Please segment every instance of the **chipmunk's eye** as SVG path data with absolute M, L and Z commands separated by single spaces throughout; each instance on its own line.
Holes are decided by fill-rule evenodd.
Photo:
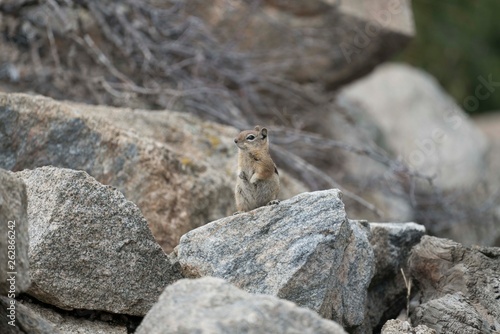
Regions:
M 252 141 L 255 139 L 255 136 L 251 134 L 247 136 L 246 139 Z

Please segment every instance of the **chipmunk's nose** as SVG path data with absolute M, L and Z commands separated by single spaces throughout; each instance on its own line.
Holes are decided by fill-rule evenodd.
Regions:
M 239 141 L 238 140 L 236 137 L 234 140 L 235 144 Z

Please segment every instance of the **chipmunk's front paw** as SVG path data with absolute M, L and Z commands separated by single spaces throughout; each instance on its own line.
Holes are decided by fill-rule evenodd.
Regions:
M 245 212 L 243 211 L 238 211 L 232 214 L 234 215 L 232 216 L 237 215 Z
M 274 200 L 270 201 L 267 205 L 276 205 L 280 203 L 280 201 L 278 200 Z

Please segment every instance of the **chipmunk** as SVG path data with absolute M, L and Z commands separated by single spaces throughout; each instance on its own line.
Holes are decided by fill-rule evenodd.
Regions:
M 238 158 L 238 176 L 235 189 L 235 196 L 238 213 L 252 210 L 265 205 L 278 204 L 277 196 L 280 188 L 278 171 L 270 155 L 269 150 L 268 129 L 257 126 L 252 130 L 243 131 L 233 140 L 239 149 Z

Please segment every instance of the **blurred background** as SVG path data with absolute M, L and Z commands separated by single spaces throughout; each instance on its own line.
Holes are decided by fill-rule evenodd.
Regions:
M 439 82 L 457 101 L 461 101 L 473 92 L 478 84 L 477 76 L 481 75 L 485 76 L 492 75 L 493 81 L 500 82 L 500 21 L 498 17 L 500 10 L 500 2 L 493 0 L 476 1 L 460 0 L 446 0 L 442 1 L 422 0 L 413 0 L 412 4 L 417 33 L 406 49 L 394 59 L 422 68 L 432 74 Z M 475 114 L 500 110 L 500 92 L 481 102 L 476 110 L 465 110 L 471 114 Z

